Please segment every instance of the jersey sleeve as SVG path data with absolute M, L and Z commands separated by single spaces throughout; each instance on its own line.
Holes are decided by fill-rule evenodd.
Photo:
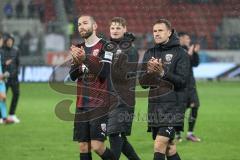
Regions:
M 103 51 L 103 55 L 102 53 L 100 62 L 103 63 L 110 63 L 111 65 L 113 57 L 113 53 L 109 51 Z
M 96 75 L 100 78 L 102 78 L 104 79 L 108 77 L 110 73 L 110 67 L 112 62 L 113 54 L 112 52 L 106 51 L 105 52 L 104 47 L 102 47 L 101 52 L 100 50 L 99 56 L 89 55 L 88 54 L 86 58 L 83 62 L 88 68 L 90 72 Z

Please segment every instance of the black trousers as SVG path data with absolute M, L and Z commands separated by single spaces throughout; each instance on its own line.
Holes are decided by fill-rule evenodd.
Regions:
M 9 113 L 10 115 L 14 115 L 16 111 L 18 101 L 20 93 L 19 88 L 19 82 L 17 78 L 11 79 L 12 78 L 8 79 L 7 83 L 6 84 L 6 90 L 8 93 L 8 89 L 11 88 L 12 93 L 12 97 L 11 102 Z

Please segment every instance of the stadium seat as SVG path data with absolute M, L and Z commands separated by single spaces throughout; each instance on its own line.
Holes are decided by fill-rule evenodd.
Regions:
M 136 5 L 136 1 L 122 0 L 121 1 L 107 0 L 100 1 L 96 0 L 92 0 L 91 2 L 87 0 L 75 0 L 77 12 L 89 12 L 93 15 L 97 17 L 97 19 L 102 18 L 103 23 L 101 23 L 102 27 L 108 25 L 108 20 L 114 16 L 122 16 L 128 20 L 128 27 L 132 32 L 141 33 L 145 33 L 151 31 L 151 26 L 154 21 L 159 18 L 165 18 L 169 19 L 177 30 L 184 31 L 192 32 L 198 35 L 205 35 L 209 38 L 206 39 L 211 43 L 213 40 L 212 34 L 216 29 L 216 28 L 221 22 L 224 16 L 229 16 L 233 17 L 240 16 L 240 12 L 236 12 L 238 11 L 240 5 L 237 0 L 222 0 L 222 3 L 217 4 L 211 3 L 204 3 L 196 5 L 196 4 L 184 2 L 178 3 L 173 3 L 173 1 L 165 0 L 142 0 L 137 2 L 138 5 Z M 235 6 L 236 10 L 232 10 L 233 4 L 237 4 Z M 140 21 L 138 18 L 136 21 L 136 17 L 140 17 Z M 108 29 L 103 29 L 107 32 L 108 32 Z M 211 48 L 211 44 L 208 46 Z

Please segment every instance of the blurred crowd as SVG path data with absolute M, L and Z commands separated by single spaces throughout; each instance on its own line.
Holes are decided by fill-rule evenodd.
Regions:
M 34 35 L 31 31 L 26 32 L 22 37 L 18 31 L 14 31 L 14 32 L 10 34 L 13 36 L 14 40 L 14 47 L 18 48 L 21 52 L 21 56 L 36 56 L 41 54 L 40 50 L 43 48 L 43 43 L 35 33 Z M 5 35 L 9 35 L 9 33 L 3 33 L 3 38 Z
M 5 15 L 7 19 L 16 18 L 18 19 L 23 18 L 40 18 L 41 21 L 44 21 L 45 5 L 43 2 L 43 1 L 30 0 L 26 5 L 23 0 L 18 0 L 17 2 L 13 3 L 14 2 L 10 0 L 4 5 L 3 10 Z

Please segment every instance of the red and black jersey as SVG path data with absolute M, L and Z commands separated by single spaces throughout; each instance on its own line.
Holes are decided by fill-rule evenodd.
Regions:
M 77 80 L 77 97 L 76 106 L 79 107 L 108 107 L 109 99 L 110 81 L 109 83 L 110 66 L 112 59 L 113 54 L 104 50 L 105 41 L 104 41 L 100 39 L 97 43 L 92 45 L 93 46 L 89 46 L 84 43 L 77 45 L 79 47 L 83 46 L 86 54 L 86 59 L 80 65 L 76 66 L 77 65 L 72 65 L 70 72 L 70 76 L 72 80 Z

